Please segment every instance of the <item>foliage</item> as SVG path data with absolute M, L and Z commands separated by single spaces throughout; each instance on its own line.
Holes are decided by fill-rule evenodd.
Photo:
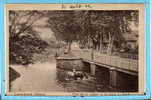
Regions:
M 41 40 L 40 36 L 37 33 L 33 28 L 32 26 L 38 19 L 42 17 L 42 13 L 37 11 L 10 11 L 9 14 L 9 33 L 9 58 L 10 63 L 25 64 L 33 63 L 32 61 L 32 57 L 34 53 L 39 53 L 45 49 L 48 44 L 45 41 Z
M 120 47 L 122 43 L 126 41 L 123 36 L 123 34 L 129 33 L 133 32 L 132 31 L 129 25 L 129 22 L 133 20 L 137 25 L 138 23 L 138 12 L 129 10 L 105 11 L 85 10 L 87 11 L 80 10 L 76 10 L 78 11 L 50 11 L 49 14 L 49 19 L 50 27 L 54 32 L 56 37 L 60 40 L 67 41 L 65 42 L 79 41 L 80 45 L 82 45 L 86 47 L 91 47 L 94 49 L 101 51 L 103 47 L 104 45 L 105 47 L 105 42 L 107 42 L 107 52 L 108 54 L 112 54 L 112 51 L 115 45 L 117 46 L 115 47 Z
M 50 27 L 52 30 L 53 32 L 54 30 L 54 34 L 57 40 L 61 40 L 65 42 L 66 42 L 66 43 L 68 46 L 68 50 L 72 49 L 71 48 L 71 44 L 72 42 L 77 40 L 78 35 L 80 32 L 80 28 L 78 24 L 76 22 L 75 24 L 74 16 L 74 12 L 70 11 L 50 11 L 48 14 Z

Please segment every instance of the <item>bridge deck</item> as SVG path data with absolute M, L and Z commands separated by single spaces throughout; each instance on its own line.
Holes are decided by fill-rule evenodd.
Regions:
M 131 71 L 138 72 L 138 60 L 130 59 L 126 58 L 122 58 L 118 56 L 110 56 L 105 54 L 101 54 L 96 52 L 94 52 L 94 60 L 92 61 L 107 65 L 119 68 L 119 69 L 123 69 Z M 91 61 L 91 54 L 90 50 L 73 50 L 72 52 L 78 57 L 83 58 L 83 59 Z

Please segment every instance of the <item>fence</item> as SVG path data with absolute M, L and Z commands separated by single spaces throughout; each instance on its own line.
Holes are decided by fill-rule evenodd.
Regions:
M 98 52 L 94 52 L 94 57 L 93 61 L 96 62 L 112 66 L 119 67 L 119 68 L 129 70 L 138 72 L 138 60 L 135 59 L 123 58 L 119 56 L 112 56 L 105 54 L 101 54 Z M 73 50 L 72 53 L 78 57 L 88 60 L 92 60 L 91 57 L 91 51 L 89 50 Z

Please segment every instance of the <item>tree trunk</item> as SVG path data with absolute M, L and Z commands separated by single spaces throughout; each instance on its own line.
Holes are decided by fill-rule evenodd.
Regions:
M 88 49 L 92 48 L 91 47 L 92 43 L 91 39 L 88 39 Z
M 109 43 L 107 51 L 107 54 L 110 55 L 112 54 L 113 43 L 112 39 Z
M 91 60 L 94 60 L 94 47 L 92 47 L 91 52 Z
M 68 41 L 67 43 L 68 47 L 68 50 L 67 50 L 69 54 L 71 51 L 71 47 L 72 41 Z
M 98 52 L 100 47 L 99 48 L 100 44 L 97 40 L 96 49 L 97 53 Z
M 95 49 L 93 38 L 91 38 L 91 43 L 92 41 L 91 48 L 91 60 L 94 60 L 94 47 Z
M 107 54 L 109 55 L 113 54 L 112 53 L 113 44 L 114 36 L 112 38 L 111 33 L 109 33 L 109 42 L 107 50 Z
M 99 49 L 100 53 L 102 53 L 102 47 L 103 49 L 102 45 L 103 47 L 102 42 L 102 40 L 100 40 L 100 42 L 99 46 L 100 44 Z

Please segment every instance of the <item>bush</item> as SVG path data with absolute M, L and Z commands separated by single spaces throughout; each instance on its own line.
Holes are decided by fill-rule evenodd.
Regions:
M 35 36 L 29 35 L 28 34 L 21 36 L 11 37 L 9 40 L 9 57 L 10 63 L 22 64 L 26 64 L 33 63 L 32 58 L 33 54 L 36 53 L 40 53 L 48 46 L 47 42 L 46 42 Z

